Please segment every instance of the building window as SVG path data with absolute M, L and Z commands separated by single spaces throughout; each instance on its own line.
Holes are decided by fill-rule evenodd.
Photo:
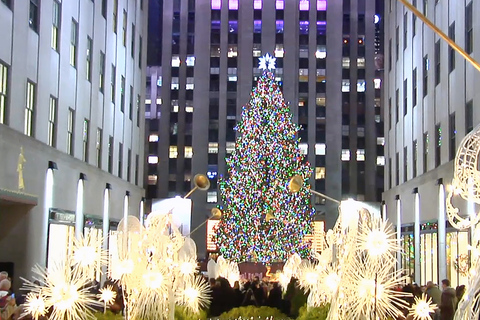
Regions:
M 395 95 L 395 111 L 396 123 L 398 123 L 400 115 L 399 110 L 399 89 L 397 89 Z
M 135 185 L 138 185 L 139 169 L 139 157 L 138 153 L 135 157 L 135 177 L 134 181 Z
M 48 145 L 52 147 L 56 147 L 56 133 L 57 111 L 57 100 L 55 97 L 51 96 L 50 97 L 49 113 L 48 124 Z
M 403 98 L 404 96 L 403 102 L 404 116 L 406 116 L 408 112 L 408 92 L 407 94 L 408 88 L 408 79 L 405 79 L 403 85 Z
M 118 160 L 118 177 L 121 178 L 122 178 L 123 168 L 123 144 L 121 143 L 119 143 L 119 148 L 118 153 L 119 151 Z
M 440 40 L 438 40 L 435 44 L 435 85 L 437 85 L 440 83 L 441 79 L 441 71 L 440 66 L 441 68 L 441 64 L 440 57 L 441 59 L 440 52 L 441 47 L 440 44 Z
M 88 119 L 84 119 L 83 124 L 83 133 L 82 137 L 83 147 L 83 161 L 88 162 L 88 158 L 89 154 L 88 150 L 89 136 L 89 121 Z
M 465 10 L 465 51 L 469 54 L 471 54 L 473 50 L 473 40 L 474 42 L 473 33 L 473 14 L 472 5 L 473 1 L 471 1 L 467 6 Z
M 449 72 L 452 72 L 455 68 L 455 51 L 450 45 L 448 48 L 448 58 L 449 68 Z M 449 27 L 448 31 L 448 35 L 451 40 L 454 41 L 455 41 L 455 22 L 453 22 Z
M 388 58 L 389 71 L 391 71 L 393 62 L 392 61 L 392 39 L 389 39 L 389 43 Z
M 453 160 L 455 158 L 456 152 L 456 131 L 455 116 L 455 112 L 453 112 L 449 117 L 449 133 L 450 137 L 449 142 L 449 160 Z
M 101 168 L 102 163 L 102 130 L 101 128 L 97 128 L 96 139 L 96 157 L 97 167 L 100 168 Z
M 412 172 L 413 177 L 414 179 L 417 175 L 417 165 L 418 149 L 418 145 L 417 140 L 414 140 L 413 143 L 413 150 L 412 161 L 413 159 Z
M 108 171 L 111 175 L 113 172 L 113 155 L 114 149 L 113 151 L 114 146 L 114 144 L 113 146 L 114 141 L 112 136 L 109 136 L 108 149 Z
M 105 19 L 106 18 L 107 8 L 107 6 L 108 0 L 102 0 L 102 15 Z
M 127 156 L 127 181 L 130 182 L 131 180 L 131 149 L 128 149 Z
M 412 16 L 412 37 L 414 38 L 416 35 L 416 25 L 417 17 L 414 13 Z
M 404 160 L 403 177 L 403 182 L 406 182 L 408 179 L 408 150 L 406 146 L 404 148 Z
M 74 150 L 73 146 L 74 140 L 74 126 L 75 114 L 75 110 L 74 110 L 70 108 L 69 110 L 67 126 L 67 151 L 66 149 L 67 154 L 72 155 L 73 155 L 73 150 Z
M 473 130 L 473 100 L 471 100 L 467 102 L 465 106 L 465 125 L 466 131 L 465 133 L 467 134 Z
M 140 124 L 140 95 L 137 95 L 136 110 L 136 124 L 138 128 Z
M 396 32 L 396 59 L 398 62 L 399 56 L 399 28 L 397 25 Z
M 78 23 L 74 20 L 72 19 L 71 29 L 71 33 L 70 54 L 70 65 L 76 68 L 77 64 L 77 54 L 78 34 Z
M 35 86 L 37 86 L 32 82 L 28 81 L 27 83 L 26 100 L 25 117 L 24 134 L 28 136 L 33 136 L 34 126 L 34 116 L 36 100 L 36 90 Z
M 8 83 L 8 67 L 0 61 L 0 124 L 6 124 L 7 122 L 7 105 Z
M 170 146 L 169 149 L 169 158 L 177 158 L 178 154 L 177 146 Z
M 391 129 L 392 125 L 392 120 L 393 116 L 392 111 L 392 100 L 393 99 L 389 98 L 388 103 L 388 107 L 389 115 L 388 119 L 389 125 L 389 130 Z
M 92 70 L 92 65 L 93 45 L 93 41 L 91 37 L 87 36 L 87 42 L 86 61 L 86 76 L 87 80 L 91 82 Z
M 148 175 L 147 179 L 148 179 L 147 181 L 148 185 L 155 185 L 157 184 L 158 176 L 155 174 L 150 174 L 152 175 Z
M 416 105 L 417 103 L 417 68 L 414 68 L 412 74 L 412 105 L 413 109 Z
M 315 170 L 315 179 L 317 180 L 321 179 L 325 179 L 326 174 L 325 173 L 325 167 L 316 167 Z
M 126 46 L 127 38 L 127 13 L 124 9 L 123 12 L 123 17 L 122 34 L 123 45 L 124 47 Z
M 133 118 L 133 97 L 134 95 L 133 90 L 133 86 L 130 86 L 130 90 L 129 103 L 129 119 L 132 120 Z
M 406 12 L 404 13 L 403 26 L 404 35 L 403 40 L 403 49 L 405 50 L 407 48 L 408 30 L 407 26 L 408 24 L 408 12 Z
M 30 0 L 29 13 L 29 25 L 32 30 L 38 33 L 39 21 L 39 0 Z
M 125 105 L 125 77 L 123 76 L 121 76 L 121 101 L 120 110 L 123 114 L 124 113 Z
M 423 97 L 425 97 L 428 93 L 428 76 L 429 64 L 428 55 L 425 55 L 423 59 Z
M 436 167 L 440 166 L 441 162 L 441 153 L 442 137 L 442 133 L 440 124 L 437 124 L 435 128 L 435 167 Z
M 114 105 L 115 103 L 115 99 L 116 81 L 116 66 L 112 64 L 111 67 L 111 101 Z
M 426 173 L 428 170 L 428 161 L 429 143 L 429 137 L 428 133 L 424 133 L 423 136 L 423 147 L 424 151 L 423 156 L 423 173 Z
M 184 156 L 187 160 L 187 158 L 192 158 L 193 156 L 193 148 L 190 146 L 185 146 L 184 152 L 185 152 Z
M 104 93 L 105 77 L 105 52 L 104 54 L 101 50 L 100 53 L 100 71 L 99 88 L 100 92 Z
M 399 160 L 399 154 L 397 151 L 396 155 L 395 164 L 396 175 L 395 173 L 395 185 L 399 186 L 399 165 L 400 167 Z
M 208 191 L 207 194 L 207 203 L 216 203 L 217 201 L 217 191 Z
M 52 23 L 51 45 L 52 49 L 56 51 L 60 50 L 59 49 L 59 33 L 61 18 L 61 3 L 56 0 L 53 1 Z
M 135 52 L 135 26 L 132 22 L 132 26 L 131 28 L 132 32 L 131 41 L 131 57 L 134 58 Z
M 8 8 L 11 8 L 11 0 L 1 0 L 1 2 L 5 4 Z
M 138 53 L 139 51 L 138 61 L 138 65 L 140 69 L 142 65 L 142 51 L 143 53 L 142 44 L 142 36 L 139 36 L 139 48 Z
M 151 164 L 157 164 L 159 160 L 158 161 L 158 156 L 154 155 L 149 155 L 148 158 L 148 163 Z
M 118 9 L 118 0 L 113 0 L 113 32 L 116 33 L 117 33 L 117 27 Z

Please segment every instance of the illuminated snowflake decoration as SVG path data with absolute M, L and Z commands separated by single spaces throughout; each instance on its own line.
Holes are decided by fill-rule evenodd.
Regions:
M 106 265 L 108 260 L 107 252 L 102 248 L 103 238 L 90 231 L 85 236 L 81 235 L 78 239 L 74 239 L 73 253 L 72 260 L 74 269 L 84 275 L 93 279 L 96 272 L 101 273 L 101 265 Z
M 432 320 L 432 318 L 430 314 L 434 313 L 437 308 L 436 304 L 433 304 L 431 298 L 429 298 L 423 293 L 421 298 L 415 297 L 415 301 L 409 311 L 409 315 L 413 316 L 413 320 Z
M 263 70 L 274 70 L 275 68 L 275 63 L 276 59 L 274 56 L 270 56 L 268 53 L 264 56 L 259 58 L 259 68 Z

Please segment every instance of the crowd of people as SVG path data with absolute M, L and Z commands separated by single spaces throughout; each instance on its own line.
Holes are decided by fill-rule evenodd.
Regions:
M 297 281 L 293 278 L 288 286 L 284 295 L 282 289 L 278 282 L 273 282 L 263 281 L 256 277 L 251 280 L 242 282 L 236 281 L 232 288 L 227 279 L 221 277 L 216 279 L 209 279 L 211 290 L 211 303 L 208 311 L 209 317 L 215 317 L 234 308 L 242 306 L 267 306 L 279 309 L 283 313 L 293 317 L 297 316 L 299 307 L 305 303 L 307 297 L 297 285 Z
M 402 288 L 402 291 L 411 294 L 411 298 L 405 298 L 410 307 L 414 302 L 415 297 L 421 298 L 424 292 L 428 298 L 432 300 L 430 301 L 437 306 L 436 312 L 430 315 L 433 320 L 453 320 L 456 309 L 457 311 L 458 304 L 465 292 L 465 286 L 463 285 L 457 286 L 456 289 L 452 288 L 449 279 L 444 279 L 441 283 L 441 289 L 431 281 L 428 281 L 426 285 L 421 287 L 416 284 L 408 284 Z M 408 317 L 408 309 L 404 309 L 404 316 L 409 320 L 414 318 L 412 316 Z
M 234 308 L 242 306 L 267 306 L 279 309 L 283 313 L 294 318 L 298 315 L 299 308 L 306 303 L 307 295 L 300 289 L 296 280 L 292 278 L 284 293 L 280 285 L 276 282 L 263 281 L 256 277 L 249 281 L 236 282 L 232 288 L 228 280 L 220 277 L 208 279 L 211 289 L 211 303 L 208 310 L 209 317 L 215 317 Z M 430 315 L 433 320 L 453 320 L 456 309 L 465 292 L 465 285 L 460 285 L 455 289 L 451 287 L 449 279 L 443 279 L 440 288 L 431 281 L 421 287 L 416 284 L 408 284 L 398 289 L 411 295 L 405 298 L 408 305 L 412 307 L 415 297 L 421 298 L 423 293 L 438 307 L 436 311 Z M 0 320 L 20 319 L 24 295 L 16 297 L 11 290 L 11 280 L 7 272 L 3 271 L 0 274 Z M 123 312 L 123 299 L 121 289 L 116 283 L 108 280 L 103 285 L 111 285 L 117 293 L 117 298 L 110 308 L 114 313 Z M 99 293 L 100 283 L 92 283 L 90 290 L 94 293 Z M 399 319 L 413 319 L 408 313 L 409 309 L 405 308 Z

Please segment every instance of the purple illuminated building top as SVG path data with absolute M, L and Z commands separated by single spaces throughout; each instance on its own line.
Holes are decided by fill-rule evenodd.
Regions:
M 317 10 L 320 11 L 326 11 L 327 9 L 327 0 L 317 0 Z
M 238 10 L 238 0 L 229 0 L 229 10 Z
M 254 9 L 262 9 L 262 0 L 254 0 L 253 6 L 254 4 Z
M 211 9 L 221 9 L 221 0 L 211 0 Z
M 279 10 L 283 10 L 284 8 L 284 0 L 276 0 L 276 9 Z

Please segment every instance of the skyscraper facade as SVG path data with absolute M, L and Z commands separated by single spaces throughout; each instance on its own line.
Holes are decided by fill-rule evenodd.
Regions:
M 143 0 L 75 1 L 40 0 L 19 1 L 1 0 L 0 5 L 1 44 L 0 49 L 0 164 L 0 225 L 2 229 L 0 239 L 0 269 L 9 271 L 17 289 L 21 284 L 18 277 L 31 277 L 30 268 L 36 264 L 44 265 L 56 262 L 70 250 L 74 232 L 83 232 L 83 228 L 92 227 L 100 234 L 114 228 L 125 214 L 138 215 L 143 194 L 144 141 L 144 111 L 147 21 L 148 5 Z
M 236 134 L 234 129 L 241 116 L 242 106 L 248 103 L 253 86 L 262 72 L 258 67 L 258 58 L 268 53 L 276 57 L 275 78 L 281 85 L 285 99 L 289 104 L 295 120 L 302 128 L 299 134 L 301 151 L 315 170 L 311 180 L 312 188 L 339 200 L 349 197 L 372 202 L 379 201 L 383 190 L 383 128 L 380 99 L 381 75 L 381 50 L 381 22 L 377 14 L 381 9 L 381 1 L 372 1 L 280 0 L 272 1 L 250 0 L 215 0 L 207 1 L 177 0 L 156 2 L 163 12 L 161 25 L 158 32 L 162 32 L 161 62 L 147 67 L 146 128 L 148 136 L 147 198 L 163 198 L 183 195 L 191 189 L 194 174 L 206 173 L 211 181 L 211 188 L 205 193 L 192 194 L 193 205 L 192 228 L 202 223 L 209 214 L 211 208 L 219 204 L 218 178 L 226 173 L 225 159 L 234 150 Z M 319 197 L 313 200 L 320 218 L 326 220 L 327 227 L 333 226 L 337 215 L 337 205 Z M 200 228 L 192 237 L 196 239 L 200 254 L 205 252 L 205 228 Z
M 385 207 L 388 218 L 397 226 L 397 237 L 401 240 L 406 254 L 399 256 L 399 265 L 405 268 L 413 281 L 423 284 L 431 280 L 437 283 L 448 277 L 454 286 L 466 283 L 466 273 L 462 271 L 469 260 L 468 246 L 472 233 L 468 230 L 459 231 L 453 228 L 447 220 L 445 212 L 446 194 L 453 177 L 453 164 L 459 142 L 479 123 L 479 116 L 474 106 L 480 102 L 475 84 L 479 76 L 477 71 L 428 27 L 397 1 L 387 1 L 385 13 L 385 36 L 386 52 L 384 97 L 386 144 Z M 474 6 L 473 1 L 426 1 L 411 1 L 416 8 L 469 54 L 475 55 L 474 34 L 477 29 L 472 22 L 476 12 L 480 14 L 480 8 Z M 455 204 L 463 215 L 474 214 L 475 207 L 456 199 Z

